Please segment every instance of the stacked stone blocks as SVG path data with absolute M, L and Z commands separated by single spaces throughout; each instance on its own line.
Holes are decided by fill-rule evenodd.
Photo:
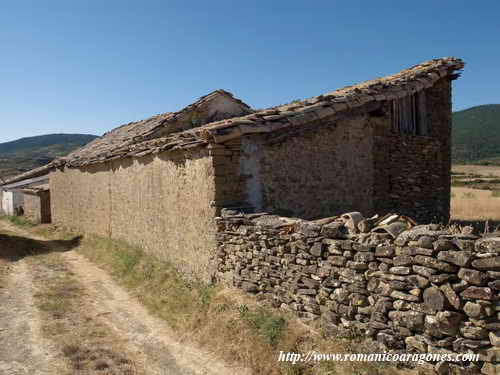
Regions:
M 217 218 L 218 278 L 248 292 L 262 294 L 270 298 L 276 306 L 293 311 L 300 317 L 309 320 L 319 319 L 327 329 L 361 329 L 385 348 L 420 353 L 479 353 L 481 361 L 475 369 L 486 374 L 495 374 L 499 371 L 500 351 L 500 236 L 480 237 L 470 234 L 453 234 L 450 230 L 434 224 L 418 226 L 402 233 L 394 239 L 389 233 L 369 233 L 349 234 L 345 227 L 330 219 L 307 221 L 264 214 L 244 214 L 239 211 L 223 210 L 222 217 Z

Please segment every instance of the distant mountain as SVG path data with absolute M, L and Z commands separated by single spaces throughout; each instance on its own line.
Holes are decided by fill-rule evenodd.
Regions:
M 500 104 L 491 104 L 476 106 L 465 110 L 454 112 L 453 119 L 452 155 L 454 163 L 495 164 L 500 165 Z
M 0 143 L 0 177 L 11 176 L 43 165 L 58 157 L 65 156 L 70 152 L 88 143 L 98 137 L 94 135 L 76 134 L 51 134 L 39 136 L 28 137 L 5 143 Z

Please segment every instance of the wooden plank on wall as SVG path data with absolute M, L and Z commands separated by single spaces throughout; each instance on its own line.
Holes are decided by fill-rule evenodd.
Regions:
M 421 116 L 423 116 L 423 121 L 422 126 L 425 126 L 422 130 L 426 132 L 425 115 L 425 107 L 421 110 L 421 105 L 422 99 L 414 95 L 408 95 L 408 96 L 398 99 L 392 101 L 392 125 L 394 133 L 413 135 L 420 135 L 420 125 L 419 125 Z M 424 114 L 420 113 L 423 109 Z
M 416 94 L 417 104 L 417 111 L 418 109 L 417 118 L 417 126 L 418 128 L 417 135 L 429 135 L 429 129 L 427 117 L 426 100 L 425 91 L 421 91 Z

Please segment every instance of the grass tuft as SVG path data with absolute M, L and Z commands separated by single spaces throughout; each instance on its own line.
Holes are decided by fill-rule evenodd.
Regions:
M 6 220 L 20 227 L 26 227 L 30 228 L 36 225 L 32 223 L 22 216 L 17 216 L 5 215 L 0 217 L 1 219 Z
M 240 317 L 242 320 L 246 321 L 255 332 L 263 337 L 267 342 L 273 346 L 276 346 L 279 342 L 287 323 L 285 319 L 281 316 L 277 316 L 273 314 L 268 310 L 260 308 L 255 311 L 251 311 L 246 305 L 240 305 L 239 309 Z

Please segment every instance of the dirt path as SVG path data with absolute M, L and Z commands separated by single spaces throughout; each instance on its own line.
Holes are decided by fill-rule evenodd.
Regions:
M 0 374 L 11 375 L 29 375 L 34 374 L 45 375 L 61 373 L 67 367 L 62 361 L 57 359 L 58 355 L 54 345 L 42 337 L 40 314 L 33 301 L 34 288 L 27 263 L 22 259 L 9 266 L 10 270 L 6 277 L 4 286 L 0 291 Z
M 150 374 L 158 375 L 197 374 L 226 374 L 243 373 L 242 369 L 230 368 L 215 360 L 208 354 L 188 344 L 180 343 L 164 322 L 150 315 L 140 303 L 112 280 L 108 274 L 71 249 L 64 252 L 51 252 L 47 255 L 28 256 L 17 260 L 10 260 L 7 286 L 0 289 L 0 347 L 10 349 L 0 351 L 0 375 L 37 374 Z M 0 233 L 7 231 L 20 237 L 34 241 L 47 252 L 46 248 L 52 246 L 51 242 L 0 220 Z M 44 286 L 35 290 L 32 284 Z M 70 369 L 67 373 L 61 370 L 65 366 Z M 0 240 L 0 257 L 2 251 Z M 46 332 L 42 338 L 41 331 Z

